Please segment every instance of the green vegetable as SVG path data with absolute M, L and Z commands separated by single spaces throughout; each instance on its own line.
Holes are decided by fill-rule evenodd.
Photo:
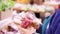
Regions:
M 0 12 L 5 9 L 5 3 L 4 5 L 3 1 L 0 1 Z
M 14 6 L 14 1 L 10 0 L 5 0 L 6 3 L 4 3 L 4 0 L 0 0 L 0 12 L 4 10 L 5 8 L 9 8 L 8 9 Z
M 10 0 L 6 0 L 6 2 L 8 7 L 6 8 L 12 8 L 10 7 L 14 6 L 14 1 Z

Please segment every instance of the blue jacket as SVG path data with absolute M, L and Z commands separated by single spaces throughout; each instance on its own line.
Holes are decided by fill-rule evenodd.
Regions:
M 60 34 L 60 9 L 57 9 L 55 13 L 52 17 L 50 22 L 49 27 L 46 32 L 46 34 Z

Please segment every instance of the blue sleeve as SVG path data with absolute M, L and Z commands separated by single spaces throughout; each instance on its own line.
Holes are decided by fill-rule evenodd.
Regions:
M 42 34 L 42 26 L 44 25 L 40 25 L 39 29 L 36 30 L 37 33 Z

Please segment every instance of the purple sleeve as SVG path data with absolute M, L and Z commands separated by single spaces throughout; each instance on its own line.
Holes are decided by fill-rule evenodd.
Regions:
M 54 34 L 60 34 L 60 23 L 59 23 L 57 28 Z
M 42 34 L 42 26 L 44 25 L 40 25 L 39 29 L 35 31 L 38 32 L 36 33 Z

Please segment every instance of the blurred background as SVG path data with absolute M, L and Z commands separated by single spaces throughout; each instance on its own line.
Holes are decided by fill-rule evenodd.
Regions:
M 4 9 L 1 9 L 1 6 L 0 6 L 0 20 L 4 19 L 9 17 L 12 16 L 12 13 L 13 11 L 11 11 L 11 9 L 8 8 L 9 6 L 7 8 L 4 8 L 3 6 L 2 8 L 4 8 Z M 60 3 L 60 0 L 44 0 L 44 2 L 46 5 L 51 4 L 54 8 L 57 7 L 57 2 L 59 4 Z M 7 2 L 6 4 L 5 1 L 7 1 L 7 0 L 2 0 L 2 1 L 0 1 L 1 3 L 3 2 L 4 3 L 7 5 L 8 4 L 10 3 L 11 5 L 14 5 L 15 2 L 19 2 L 20 3 L 20 2 L 23 2 L 23 3 L 29 3 L 29 1 L 28 0 L 12 0 Z M 11 7 L 12 8 L 13 6 Z M 37 1 L 38 2 L 38 0 Z M 13 2 L 12 1 L 13 1 Z M 12 2 L 12 3 L 11 3 Z M 1 5 L 1 4 L 0 4 Z

